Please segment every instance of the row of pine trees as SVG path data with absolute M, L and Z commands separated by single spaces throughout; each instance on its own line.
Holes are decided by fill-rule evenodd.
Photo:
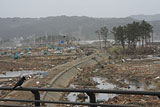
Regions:
M 135 49 L 138 44 L 140 45 L 138 46 L 146 47 L 151 46 L 153 43 L 153 29 L 152 25 L 151 25 L 147 22 L 143 20 L 144 21 L 138 22 L 134 22 L 130 24 L 124 25 L 126 26 L 122 26 L 114 27 L 112 30 L 112 34 L 114 35 L 115 39 L 116 42 L 121 44 L 124 49 L 125 49 L 125 45 L 127 42 L 128 48 L 129 49 Z

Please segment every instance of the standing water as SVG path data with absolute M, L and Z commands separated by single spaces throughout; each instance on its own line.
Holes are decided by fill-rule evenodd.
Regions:
M 96 77 L 91 78 L 94 79 L 92 80 L 98 83 L 98 85 L 96 85 L 96 88 L 101 89 L 112 89 L 116 88 L 116 85 L 114 85 L 105 81 L 108 80 L 106 78 Z M 100 101 L 109 100 L 107 99 L 112 98 L 116 96 L 115 94 L 96 94 L 96 97 L 97 101 Z M 67 99 L 70 101 L 74 101 L 74 103 L 77 99 L 77 95 L 81 93 L 70 93 L 67 95 Z M 71 88 L 75 88 L 76 86 L 72 84 L 70 86 Z M 90 100 L 88 98 L 84 101 L 88 102 Z
M 41 71 L 18 71 L 10 72 L 11 71 L 7 72 L 4 74 L 0 74 L 0 78 L 11 78 L 23 76 L 32 75 L 36 75 L 40 74 L 40 75 L 44 73 L 48 73 L 47 72 Z
M 142 90 L 154 88 L 154 86 L 150 84 L 151 85 L 144 84 L 146 83 L 142 83 L 139 81 L 129 80 L 125 80 L 124 82 L 129 85 L 130 88 L 119 88 L 118 86 L 111 83 L 107 82 L 107 78 L 97 77 L 92 77 L 93 81 L 97 82 L 99 84 L 95 86 L 97 87 L 95 88 L 102 89 L 112 90 L 116 88 L 123 90 Z M 101 94 L 97 93 L 96 96 L 96 98 L 97 102 L 102 101 L 106 101 L 111 98 L 115 98 L 114 97 L 118 95 L 116 94 Z M 81 94 L 79 93 L 69 93 L 67 96 L 67 100 L 70 101 L 76 102 L 77 100 L 77 95 Z M 76 85 L 70 84 L 70 88 L 76 88 Z M 84 101 L 88 102 L 89 100 L 88 98 Z

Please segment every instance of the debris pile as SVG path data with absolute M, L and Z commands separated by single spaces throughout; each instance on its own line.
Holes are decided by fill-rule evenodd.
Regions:
M 97 65 L 90 67 L 83 68 L 83 71 L 75 78 L 71 82 L 71 84 L 74 84 L 76 88 L 88 88 L 97 89 L 97 85 L 99 85 L 99 83 L 95 82 L 93 78 L 93 77 L 100 78 L 105 78 L 105 79 L 102 84 L 106 85 L 109 84 L 114 84 L 109 86 L 113 89 L 122 90 L 141 90 L 156 91 L 160 90 L 160 79 L 159 75 L 160 75 L 159 69 L 160 69 L 159 63 L 154 63 L 155 60 L 149 59 L 145 59 L 143 60 L 139 60 L 139 62 L 137 62 L 130 60 L 124 60 L 126 61 L 122 63 L 121 61 L 115 62 L 114 64 L 110 64 L 101 62 L 102 63 L 97 63 Z M 114 95 L 116 96 L 112 97 L 108 100 L 102 99 L 104 100 L 103 103 L 112 104 L 130 105 L 145 106 L 153 107 L 157 107 L 157 105 L 160 105 L 160 102 L 158 97 L 149 96 L 133 95 Z M 105 67 L 102 70 L 100 66 L 100 65 Z M 110 61 L 113 62 L 114 62 L 114 60 Z M 103 88 L 104 89 L 105 85 Z

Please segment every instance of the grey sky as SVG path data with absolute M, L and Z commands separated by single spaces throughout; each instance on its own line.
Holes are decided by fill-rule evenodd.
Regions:
M 160 0 L 0 0 L 0 17 L 37 17 L 56 16 L 62 15 L 75 16 L 82 16 L 101 17 L 125 17 L 130 15 L 143 14 L 148 14 L 146 15 L 153 14 L 159 14 L 160 12 Z

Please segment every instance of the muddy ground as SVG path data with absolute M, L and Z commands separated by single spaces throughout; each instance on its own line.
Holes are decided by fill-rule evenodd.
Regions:
M 40 70 L 44 71 L 54 67 L 55 66 L 66 63 L 66 62 L 71 61 L 77 58 L 76 56 L 41 56 L 39 57 L 30 57 L 20 58 L 16 60 L 15 60 L 11 58 L 9 59 L 11 60 L 0 60 L 0 71 L 13 71 L 28 70 Z
M 42 56 L 40 57 L 32 57 L 20 58 L 16 60 L 3 61 L 2 59 L 0 62 L 0 69 L 1 73 L 5 74 L 5 72 L 9 71 L 13 72 L 15 71 L 19 71 L 30 70 L 34 72 L 34 71 L 38 71 L 38 70 L 42 71 L 46 71 L 57 66 L 57 65 L 61 65 L 68 62 L 72 61 L 76 59 L 76 56 Z M 44 83 L 46 82 L 42 80 L 40 76 L 32 76 L 30 79 L 27 75 L 28 80 L 27 78 L 26 82 L 30 80 L 34 80 L 33 84 L 30 84 L 30 86 L 34 87 L 42 87 L 47 86 L 48 83 Z M 1 82 L 0 85 L 2 84 L 6 86 L 4 87 L 13 87 L 19 79 L 19 78 L 8 78 L 4 79 L 0 79 Z M 1 91 L 0 97 L 6 97 L 10 91 Z M 39 82 L 37 85 L 36 81 Z M 42 78 L 44 78 L 43 76 Z
M 94 81 L 93 82 L 93 77 L 97 77 L 106 78 L 106 82 L 110 83 L 117 86 L 113 89 L 120 90 L 133 90 L 129 82 L 125 82 L 128 81 L 137 81 L 143 84 L 144 85 L 137 85 L 134 90 L 155 91 L 160 91 L 160 62 L 159 64 L 160 59 L 156 59 L 149 58 L 151 59 L 144 59 L 142 60 L 136 59 L 128 61 L 123 61 L 119 60 L 119 62 L 115 61 L 114 59 L 109 62 L 100 63 L 95 66 L 91 67 L 86 67 L 81 73 L 81 74 L 74 78 L 71 82 L 71 84 L 75 86 L 75 88 L 86 88 L 97 89 L 96 85 L 99 84 Z M 150 107 L 160 107 L 160 99 L 156 96 L 151 96 L 133 95 L 118 95 L 114 97 L 104 101 L 103 102 L 103 103 L 110 104 L 132 105 Z M 77 97 L 77 101 L 79 101 L 83 102 L 84 100 L 87 96 L 83 94 L 79 94 Z M 67 100 L 68 101 L 67 97 L 66 99 L 67 94 L 66 93 L 62 99 L 66 101 Z M 58 105 L 62 107 L 64 106 L 65 107 L 67 105 Z
M 19 70 L 42 70 L 49 73 L 48 74 L 48 75 L 44 77 L 41 78 L 41 76 L 32 76 L 32 77 L 27 79 L 22 86 L 25 87 L 39 87 L 39 88 L 43 87 L 45 88 L 50 87 L 50 83 L 53 78 L 61 72 L 67 69 L 77 63 L 81 62 L 82 57 L 86 55 L 76 55 L 75 52 L 71 52 L 73 51 L 69 52 L 69 55 L 62 55 L 64 54 L 58 55 L 46 55 L 36 56 L 22 57 L 18 59 L 14 60 L 13 57 L 8 57 L 4 56 L 0 61 L 1 65 L 4 66 L 0 69 L 4 70 L 3 72 L 5 75 L 6 70 L 13 71 L 13 72 Z M 34 100 L 33 94 L 31 92 L 27 92 L 23 91 L 24 92 L 18 91 L 7 91 L 3 92 L 2 90 L 0 97 L 2 98 L 17 99 L 23 99 Z M 13 79 L 10 81 L 8 78 L 7 82 L 8 83 L 10 83 L 13 84 L 8 87 L 12 87 L 15 85 L 19 78 L 15 79 Z M 24 103 L 6 102 L 0 102 L 0 103 L 4 104 L 8 103 L 6 104 L 24 105 L 28 105 L 28 104 Z M 44 92 L 40 92 L 41 94 L 42 96 Z M 8 82 L 8 79 L 9 81 L 11 82 Z M 88 59 L 83 59 L 86 60 Z M 7 58 L 4 58 L 5 57 Z
M 83 70 L 80 74 L 71 81 L 71 84 L 73 84 L 78 88 L 88 88 L 95 89 L 93 88 L 99 89 L 95 86 L 100 84 L 94 81 L 93 82 L 93 77 L 97 77 L 106 78 L 106 82 L 111 83 L 117 87 L 113 88 L 119 90 L 123 89 L 127 90 L 132 88 L 128 82 L 126 82 L 126 80 L 131 81 L 138 81 L 144 84 L 143 87 L 139 86 L 137 86 L 135 90 L 138 90 L 142 88 L 143 90 L 152 91 L 160 91 L 160 59 L 154 59 L 150 58 L 152 59 L 143 59 L 145 60 L 136 59 L 127 61 L 111 59 L 110 62 L 101 62 L 97 65 L 83 68 L 79 68 Z M 3 74 L 7 71 L 11 71 L 28 70 L 40 70 L 45 71 L 51 69 L 53 70 L 48 72 L 50 76 L 43 78 L 31 78 L 26 81 L 24 85 L 26 87 L 48 87 L 50 81 L 58 74 L 63 71 L 70 66 L 74 64 L 73 60 L 77 59 L 77 57 L 73 55 L 71 56 L 60 56 L 56 55 L 46 56 L 42 55 L 44 56 L 36 56 L 22 57 L 16 60 L 13 59 L 13 57 L 1 56 L 0 63 L 0 72 L 1 70 Z M 153 107 L 159 107 L 160 103 L 160 100 L 156 96 L 154 97 L 148 96 L 118 95 L 108 100 L 103 101 L 103 103 L 110 104 L 120 104 L 144 106 Z M 8 95 L 9 94 L 4 94 L 0 97 L 3 97 L 7 96 L 7 98 L 11 98 L 28 99 L 33 100 L 33 95 L 25 92 L 13 92 Z M 78 96 L 77 100 L 79 101 L 83 101 L 87 96 L 82 94 Z M 72 62 L 73 63 L 67 64 L 62 67 L 61 66 L 57 67 L 57 65 L 61 65 L 68 62 Z M 12 80 L 11 83 L 14 83 L 13 86 L 17 80 Z M 61 99 L 67 101 L 69 99 L 63 98 Z M 35 83 L 39 80 L 39 84 Z M 60 105 L 65 107 L 67 106 L 65 105 Z M 25 105 L 27 105 L 24 103 L 20 103 Z M 26 96 L 26 95 L 30 95 L 31 96 Z
M 37 50 L 33 49 L 32 52 L 32 56 L 30 53 L 28 56 L 27 52 L 25 55 L 20 55 L 18 59 L 14 59 L 14 58 L 10 51 L 7 50 L 5 51 L 10 54 L 6 55 L 1 55 L 0 58 L 0 74 L 4 74 L 5 75 L 9 70 L 9 72 L 26 71 L 33 71 L 31 72 L 38 71 L 43 71 L 47 72 L 47 70 L 49 70 L 59 65 L 60 65 L 64 64 L 68 62 L 72 62 L 72 61 L 77 59 L 79 57 L 72 52 L 71 50 L 70 54 L 72 55 L 57 54 L 53 54 L 53 52 L 50 52 L 49 55 L 40 55 L 42 54 L 40 50 Z M 43 78 L 48 79 L 50 79 L 49 78 L 45 76 L 45 77 L 37 75 L 31 75 L 30 77 L 26 76 L 27 80 L 25 81 L 26 85 L 28 83 L 26 82 L 33 81 L 32 84 L 29 84 L 30 87 L 47 87 L 49 83 L 49 81 L 43 81 Z M 16 78 L 1 78 L 0 81 L 0 86 L 5 87 L 13 87 L 20 78 L 18 77 Z M 11 91 L 0 91 L 0 97 L 3 98 L 7 96 Z M 24 93 L 20 93 L 23 94 L 20 96 L 25 96 L 28 94 Z M 18 94 L 16 95 L 12 95 L 15 97 L 19 96 Z M 32 99 L 32 94 L 28 97 Z M 13 55 L 13 52 L 12 53 Z

